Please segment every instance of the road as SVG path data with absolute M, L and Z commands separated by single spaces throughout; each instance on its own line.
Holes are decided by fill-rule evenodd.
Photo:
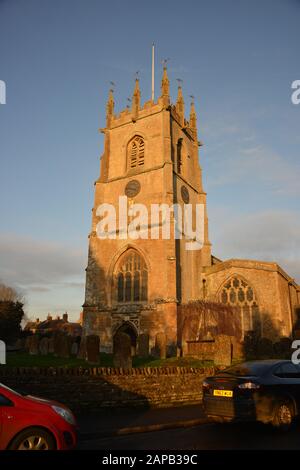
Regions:
M 288 433 L 282 434 L 267 426 L 255 423 L 241 424 L 204 424 L 196 427 L 188 428 L 183 428 L 129 435 L 111 438 L 103 438 L 79 442 L 79 449 L 112 450 L 199 450 L 248 449 L 300 450 L 300 425 L 298 424 Z

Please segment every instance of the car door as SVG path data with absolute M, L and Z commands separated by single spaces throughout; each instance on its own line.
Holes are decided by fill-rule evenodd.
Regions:
M 300 365 L 293 364 L 296 370 L 295 377 L 294 375 L 295 380 L 294 389 L 295 398 L 297 402 L 298 414 L 300 414 Z
M 277 386 L 277 390 L 279 391 L 281 395 L 289 394 L 295 399 L 297 403 L 297 407 L 299 408 L 300 402 L 300 368 L 291 362 L 285 362 L 280 365 L 275 369 L 274 374 L 279 380 L 279 386 Z
M 0 450 L 1 448 L 1 438 L 3 425 L 2 420 L 2 414 L 1 399 L 1 393 L 0 396 Z
M 0 392 L 0 449 L 2 449 L 6 447 L 6 441 L 4 433 L 5 429 L 5 418 L 6 412 L 4 411 L 8 408 L 6 407 L 11 407 L 12 403 L 5 395 Z

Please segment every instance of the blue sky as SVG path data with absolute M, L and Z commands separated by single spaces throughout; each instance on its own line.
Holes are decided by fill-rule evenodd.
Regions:
M 151 79 L 151 43 L 156 43 L 156 98 L 159 92 L 162 59 L 167 57 L 172 97 L 176 97 L 177 77 L 182 79 L 186 106 L 192 93 L 195 97 L 198 119 L 199 137 L 204 143 L 200 153 L 205 188 L 207 192 L 210 233 L 214 254 L 223 259 L 232 257 L 276 260 L 300 282 L 300 219 L 299 215 L 300 177 L 300 107 L 291 103 L 291 83 L 300 78 L 300 0 L 166 0 L 162 1 L 38 0 L 0 0 L 0 80 L 6 81 L 7 103 L 0 106 L 0 279 L 23 290 L 27 298 L 26 307 L 29 316 L 45 316 L 47 312 L 62 313 L 67 309 L 76 320 L 84 299 L 84 278 L 93 199 L 93 183 L 99 175 L 99 163 L 103 142 L 97 129 L 105 124 L 105 106 L 110 80 L 116 83 L 115 91 L 116 111 L 123 109 L 133 91 L 135 70 L 140 70 L 142 101 L 150 99 Z

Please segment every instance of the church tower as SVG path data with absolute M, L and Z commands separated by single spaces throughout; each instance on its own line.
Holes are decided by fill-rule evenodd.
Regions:
M 174 352 L 178 344 L 177 331 L 177 305 L 202 296 L 202 286 L 201 275 L 203 268 L 211 265 L 211 249 L 208 237 L 208 224 L 206 210 L 206 194 L 203 189 L 201 169 L 198 159 L 198 140 L 195 107 L 192 101 L 189 120 L 185 119 L 185 106 L 181 86 L 179 86 L 176 104 L 171 104 L 167 69 L 164 65 L 161 83 L 161 93 L 157 101 L 151 100 L 141 105 L 141 97 L 139 79 L 135 80 L 131 105 L 117 115 L 114 111 L 114 95 L 110 89 L 106 110 L 106 127 L 100 130 L 104 135 L 104 151 L 102 156 L 100 177 L 95 183 L 95 195 L 89 244 L 88 264 L 86 271 L 86 289 L 83 318 L 84 334 L 99 334 L 101 351 L 112 352 L 113 337 L 119 331 L 125 331 L 130 335 L 134 351 L 142 334 L 149 339 L 149 354 L 155 345 L 156 334 L 165 333 L 170 355 Z M 174 204 L 184 208 L 184 204 L 190 204 L 194 215 L 196 204 L 201 204 L 204 209 L 204 242 L 200 250 L 187 250 L 185 237 L 176 239 L 173 235 L 175 220 L 174 211 L 170 212 L 170 237 L 163 237 L 162 233 L 169 216 L 161 217 L 155 222 L 150 218 L 142 228 L 140 238 L 129 238 L 121 222 L 121 209 L 128 214 L 127 225 L 133 219 L 131 208 L 145 206 L 150 216 L 154 204 L 170 207 Z M 106 239 L 99 238 L 97 230 L 100 219 L 98 207 L 108 203 L 115 208 L 117 227 L 115 233 Z

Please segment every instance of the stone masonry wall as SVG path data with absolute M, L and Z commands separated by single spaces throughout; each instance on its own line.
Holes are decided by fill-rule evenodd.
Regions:
M 54 368 L 12 368 L 0 367 L 0 382 L 14 389 L 33 395 L 55 400 L 65 404 L 75 411 L 94 410 L 105 407 L 140 406 L 161 407 L 200 403 L 202 399 L 202 382 L 205 377 L 214 373 L 214 368 L 169 367 L 153 368 L 137 368 L 126 371 L 121 369 L 105 368 L 76 368 L 72 369 Z

